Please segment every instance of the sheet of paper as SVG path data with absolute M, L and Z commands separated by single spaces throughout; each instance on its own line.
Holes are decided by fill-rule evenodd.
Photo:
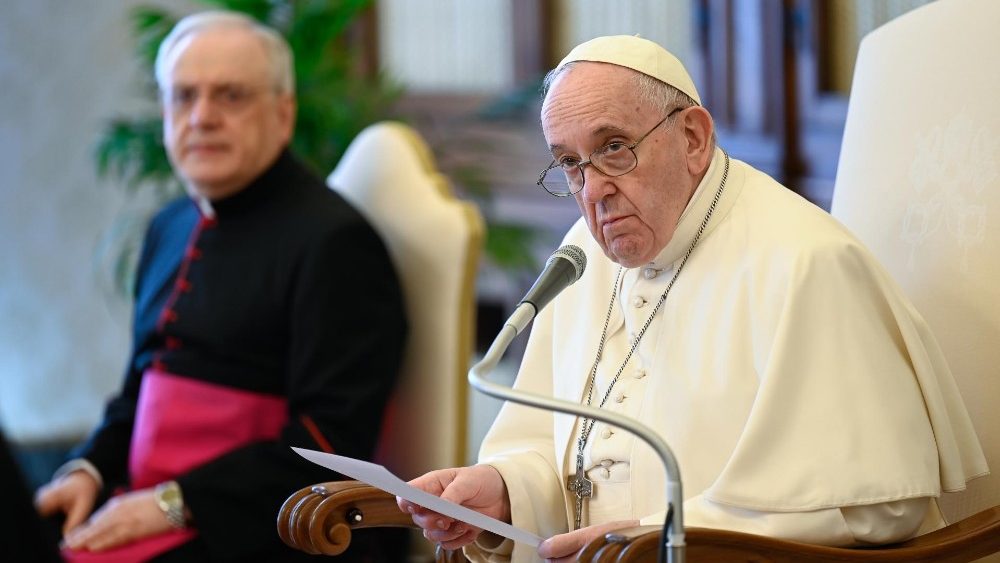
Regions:
M 338 455 L 293 447 L 292 449 L 307 460 L 378 488 L 418 505 L 477 527 L 534 547 L 541 543 L 542 538 L 513 526 L 408 485 L 381 465 Z

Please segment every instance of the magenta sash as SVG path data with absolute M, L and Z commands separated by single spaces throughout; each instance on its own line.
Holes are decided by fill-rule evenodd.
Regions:
M 286 400 L 282 397 L 261 394 L 204 382 L 152 369 L 144 371 L 129 454 L 129 470 L 132 490 L 143 489 L 175 478 L 196 467 L 250 442 L 277 438 L 287 420 Z M 67 561 L 83 563 L 131 563 L 144 561 L 193 539 L 198 533 L 193 529 L 172 531 L 101 552 L 62 550 Z

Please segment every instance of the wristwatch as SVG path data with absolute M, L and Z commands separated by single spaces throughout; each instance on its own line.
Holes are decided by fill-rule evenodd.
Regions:
M 184 503 L 180 487 L 176 481 L 167 481 L 156 485 L 154 492 L 154 497 L 158 506 L 164 513 L 171 526 L 177 529 L 182 529 L 186 528 L 187 524 L 184 514 Z

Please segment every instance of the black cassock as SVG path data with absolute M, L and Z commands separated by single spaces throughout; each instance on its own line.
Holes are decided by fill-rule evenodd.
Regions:
M 277 538 L 275 520 L 283 500 L 296 490 L 311 483 L 335 479 L 335 475 L 296 456 L 289 446 L 329 450 L 342 455 L 367 459 L 373 452 L 386 400 L 397 377 L 406 330 L 405 313 L 398 281 L 382 241 L 359 213 L 286 152 L 250 186 L 231 197 L 213 203 L 215 218 L 204 217 L 191 198 L 171 203 L 155 217 L 147 233 L 139 264 L 135 298 L 133 348 L 122 390 L 108 404 L 103 422 L 77 454 L 96 465 L 106 482 L 106 490 L 133 485 L 145 462 L 156 462 L 158 433 L 147 429 L 149 420 L 184 421 L 189 436 L 212 435 L 220 427 L 198 432 L 199 408 L 209 422 L 229 395 L 250 397 L 271 405 L 279 400 L 283 420 L 266 435 L 228 449 L 173 476 L 180 485 L 199 537 L 181 548 L 185 560 L 200 558 L 243 561 L 286 560 L 295 556 Z M 140 390 L 152 374 L 168 374 L 167 380 L 221 391 L 198 404 L 171 405 L 171 401 L 140 401 Z M 177 436 L 166 436 L 163 451 L 191 452 L 203 445 Z M 153 477 L 171 477 L 169 468 L 159 467 Z M 256 417 L 243 414 L 239 420 L 251 425 Z M 231 418 L 224 426 L 243 428 Z

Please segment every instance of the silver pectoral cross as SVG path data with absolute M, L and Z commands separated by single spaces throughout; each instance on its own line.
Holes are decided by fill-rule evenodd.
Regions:
M 584 500 L 593 496 L 594 486 L 593 482 L 586 478 L 583 466 L 584 461 L 582 451 L 576 455 L 576 473 L 567 477 L 567 489 L 576 496 L 574 513 L 575 521 L 574 530 L 580 529 L 581 525 Z

